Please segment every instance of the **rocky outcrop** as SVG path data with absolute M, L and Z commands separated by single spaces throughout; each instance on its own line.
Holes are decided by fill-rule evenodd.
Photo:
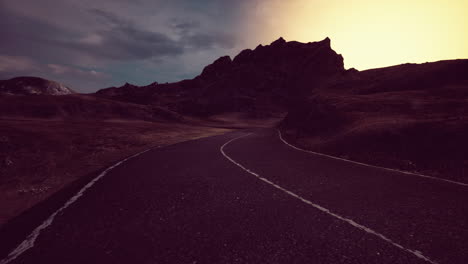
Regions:
M 0 95 L 64 95 L 76 93 L 72 89 L 57 82 L 37 77 L 17 77 L 7 80 L 0 80 Z
M 282 38 L 280 38 L 269 45 L 264 46 L 260 45 L 253 50 L 248 49 L 241 52 L 233 59 L 228 56 L 221 57 L 211 64 L 205 67 L 202 74 L 191 80 L 187 80 L 177 83 L 152 85 L 135 88 L 126 86 L 98 91 L 97 95 L 114 99 L 131 101 L 135 103 L 152 104 L 167 107 L 175 111 L 187 114 L 203 115 L 228 111 L 237 111 L 255 113 L 265 113 L 284 110 L 290 102 L 319 86 L 326 80 L 345 73 L 342 56 L 332 50 L 328 38 L 322 41 L 309 43 L 287 42 Z
M 221 57 L 215 61 L 211 64 L 205 67 L 200 77 L 201 78 L 205 80 L 215 80 L 220 78 L 231 70 L 232 66 L 233 66 L 231 58 L 228 56 L 223 56 L 225 57 Z

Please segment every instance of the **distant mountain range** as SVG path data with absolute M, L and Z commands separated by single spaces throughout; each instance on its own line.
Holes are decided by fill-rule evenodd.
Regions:
M 63 85 L 57 82 L 36 77 L 19 77 L 6 80 L 0 80 L 0 118 L 43 118 L 89 120 L 120 119 L 155 121 L 179 121 L 182 117 L 176 113 L 167 110 L 153 105 L 144 105 L 105 99 L 90 95 L 78 94 L 70 88 Z

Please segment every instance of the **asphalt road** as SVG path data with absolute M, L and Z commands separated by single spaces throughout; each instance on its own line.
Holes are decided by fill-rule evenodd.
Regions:
M 31 234 L 22 245 L 0 263 L 198 263 L 433 263 L 468 264 L 468 187 L 450 183 L 360 165 L 298 151 L 283 143 L 274 129 L 260 129 L 231 133 L 151 150 L 126 161 L 108 171 L 65 205 Z

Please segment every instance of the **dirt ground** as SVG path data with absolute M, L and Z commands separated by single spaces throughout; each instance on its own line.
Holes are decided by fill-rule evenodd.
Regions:
M 184 141 L 225 133 L 233 130 L 222 127 L 224 123 L 218 121 L 219 127 L 202 126 L 201 121 L 196 125 L 192 125 L 176 123 L 157 123 L 141 121 L 116 120 L 100 121 L 42 120 L 26 120 L 0 119 L 0 226 L 13 217 L 19 214 L 43 200 L 75 180 L 90 173 L 106 167 L 128 156 L 146 149 L 152 146 L 162 146 Z

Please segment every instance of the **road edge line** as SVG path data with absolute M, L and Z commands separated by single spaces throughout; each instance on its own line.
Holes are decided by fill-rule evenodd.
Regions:
M 228 141 L 220 147 L 220 151 L 224 157 L 234 164 L 255 177 L 264 182 L 305 203 L 325 213 L 338 219 L 351 225 L 356 228 L 378 237 L 388 243 L 427 262 L 433 264 L 438 264 L 438 263 L 425 256 L 419 251 L 406 248 L 383 235 L 352 220 L 334 213 L 328 209 L 312 202 L 282 187 L 252 171 L 236 161 L 229 156 L 224 152 L 224 149 L 227 145 L 236 140 L 251 135 L 251 133 L 234 138 Z
M 458 185 L 468 187 L 468 183 L 465 183 L 436 177 L 405 171 L 384 167 L 373 165 L 355 161 L 342 158 L 321 153 L 303 149 L 295 146 L 289 143 L 282 137 L 282 132 L 278 129 L 276 129 L 278 132 L 280 140 L 286 145 L 296 150 L 311 154 L 329 158 L 359 165 L 374 168 L 381 169 L 389 171 L 396 172 L 409 175 L 416 176 L 433 180 L 437 181 L 441 181 Z
M 135 154 L 124 159 L 107 168 L 83 187 L 62 206 L 49 216 L 42 224 L 37 227 L 13 250 L 8 254 L 6 258 L 0 261 L 0 264 L 7 264 L 14 260 L 28 250 L 33 247 L 34 247 L 36 239 L 38 238 L 41 232 L 52 224 L 56 216 L 67 208 L 72 204 L 78 200 L 82 195 L 98 181 L 106 175 L 110 171 L 125 162 L 149 151 L 159 147 L 160 146 L 155 146 Z

